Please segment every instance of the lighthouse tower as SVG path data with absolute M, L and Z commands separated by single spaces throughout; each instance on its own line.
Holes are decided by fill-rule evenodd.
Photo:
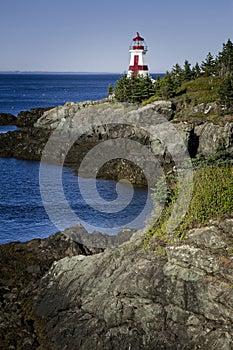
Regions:
M 130 63 L 127 76 L 131 76 L 133 74 L 139 74 L 144 76 L 149 73 L 148 66 L 146 62 L 146 57 L 147 47 L 145 43 L 144 38 L 143 39 L 137 31 L 137 35 L 133 40 L 129 50 L 130 54 Z

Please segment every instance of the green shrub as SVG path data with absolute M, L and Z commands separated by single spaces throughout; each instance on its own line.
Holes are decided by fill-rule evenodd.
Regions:
M 221 220 L 224 216 L 233 216 L 233 165 L 229 166 L 213 166 L 195 170 L 193 180 L 193 192 L 191 202 L 187 211 L 187 213 L 179 226 L 175 229 L 174 234 L 179 237 L 184 237 L 188 229 L 195 227 L 207 225 L 210 219 L 216 219 Z M 179 190 L 177 187 L 173 191 L 173 196 L 168 202 L 158 220 L 147 233 L 145 240 L 149 242 L 151 237 L 156 236 L 157 238 L 166 240 L 170 237 L 165 230 L 173 209 L 173 206 L 176 201 Z M 169 197 L 171 193 L 169 190 Z
M 217 77 L 200 77 L 200 78 L 190 81 L 181 85 L 181 86 L 177 91 L 177 96 L 183 97 L 182 91 L 186 93 L 189 97 L 195 106 L 196 105 L 202 103 L 206 103 L 213 102 L 219 99 L 218 91 L 219 89 L 219 84 L 221 83 L 222 79 L 223 78 Z
M 196 170 L 194 178 L 194 187 L 192 200 L 190 204 L 189 209 L 184 221 L 180 228 L 191 225 L 206 225 L 210 219 L 219 219 L 226 215 L 233 214 L 233 167 L 218 167 L 209 167 L 202 169 Z

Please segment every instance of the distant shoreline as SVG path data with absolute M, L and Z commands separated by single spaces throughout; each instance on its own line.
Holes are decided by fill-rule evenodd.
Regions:
M 0 74 L 16 74 L 14 75 L 20 74 L 43 74 L 65 75 L 65 74 L 70 75 L 121 75 L 125 73 L 123 72 L 66 72 L 40 71 L 0 71 Z M 153 73 L 152 71 L 151 75 L 163 75 L 166 73 L 158 73 L 160 72 Z
M 75 74 L 79 75 L 84 74 L 92 74 L 96 75 L 109 74 L 114 74 L 119 75 L 123 73 L 113 72 L 65 72 L 47 71 L 0 71 L 0 74 Z

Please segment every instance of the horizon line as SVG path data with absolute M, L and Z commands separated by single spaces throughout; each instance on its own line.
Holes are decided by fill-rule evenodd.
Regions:
M 105 72 L 87 71 L 54 71 L 32 70 L 27 71 L 15 70 L 9 70 L 1 71 L 0 69 L 0 74 L 40 74 L 123 74 L 127 72 Z M 163 72 L 151 72 L 151 74 L 166 74 Z

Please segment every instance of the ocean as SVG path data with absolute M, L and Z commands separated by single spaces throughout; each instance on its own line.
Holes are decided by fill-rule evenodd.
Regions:
M 127 200 L 131 195 L 131 187 L 123 183 L 117 185 L 116 181 L 104 180 L 96 180 L 96 186 L 99 194 L 104 200 L 102 207 L 97 210 L 92 192 L 87 192 L 93 179 L 85 179 L 86 194 L 89 196 L 88 205 L 81 194 L 78 183 L 78 178 L 71 169 L 64 167 L 62 171 L 62 180 L 65 197 L 77 221 L 71 220 L 66 208 L 59 208 L 59 194 L 50 189 L 52 198 L 58 204 L 54 210 L 56 218 L 51 219 L 47 212 L 41 197 L 39 174 L 40 166 L 39 162 L 0 158 L 0 244 L 15 241 L 27 241 L 34 238 L 44 238 L 58 231 L 69 227 L 80 221 L 89 232 L 96 230 L 110 234 L 115 234 L 125 227 L 142 228 L 153 207 L 151 197 L 147 189 L 139 188 L 134 188 L 131 202 L 127 204 Z M 21 111 L 32 108 L 62 105 L 68 101 L 77 102 L 87 100 L 97 100 L 107 97 L 108 85 L 114 85 L 119 78 L 120 74 L 0 74 L 0 112 L 9 113 L 16 115 Z M 112 201 L 117 199 L 118 189 L 125 197 L 125 207 L 119 211 L 111 210 Z M 48 177 L 53 177 L 57 170 L 56 166 L 47 164 Z M 14 126 L 0 127 L 0 132 L 15 130 Z M 91 199 L 93 203 L 93 208 L 90 204 Z M 147 210 L 143 212 L 146 205 Z
M 121 75 L 117 74 L 49 74 L 31 74 L 27 73 L 9 74 L 5 73 L 0 75 L 0 112 L 9 113 L 16 115 L 21 111 L 30 109 L 31 108 L 46 107 L 62 105 L 69 101 L 77 102 L 89 100 L 98 100 L 107 97 L 109 84 L 114 85 Z

